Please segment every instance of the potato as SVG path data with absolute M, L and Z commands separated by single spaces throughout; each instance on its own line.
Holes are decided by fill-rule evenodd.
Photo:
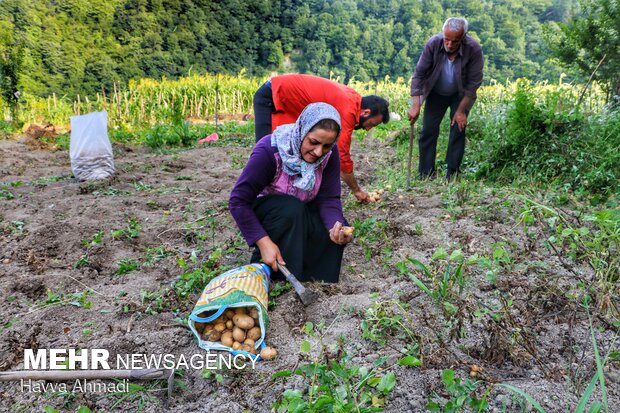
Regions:
M 244 341 L 243 345 L 244 344 L 250 345 L 253 349 L 255 346 L 255 341 L 253 339 L 248 338 Z
M 235 350 L 239 350 L 241 347 L 241 343 L 237 341 L 234 341 L 232 345 L 232 348 Z
M 277 352 L 274 348 L 268 347 L 266 347 L 262 349 L 260 353 L 260 357 L 265 360 L 271 360 L 276 357 L 278 353 Z
M 235 314 L 235 312 L 234 310 L 229 308 L 224 313 L 224 314 L 229 320 L 233 320 L 232 319 Z
M 194 321 L 194 325 L 198 333 L 202 333 L 204 330 L 207 323 L 195 322 Z
M 222 332 L 226 329 L 226 324 L 224 323 L 217 323 L 219 324 L 215 324 L 214 329 L 219 332 L 221 333 Z
M 260 337 L 261 339 L 261 332 L 260 327 L 256 326 L 248 330 L 246 337 L 255 341 L 257 341 Z
M 246 337 L 245 331 L 238 327 L 234 327 L 233 332 L 232 334 L 235 341 L 241 342 L 245 341 Z
M 251 353 L 253 349 L 252 348 L 252 347 L 247 344 L 241 344 L 240 350 L 243 351 L 249 352 Z
M 228 320 L 227 322 L 226 320 L 226 328 L 232 330 L 234 326 L 234 324 L 232 320 Z
M 353 234 L 354 230 L 354 227 L 343 226 L 342 229 L 343 233 L 345 236 L 349 236 Z
M 235 311 L 235 314 L 246 314 L 247 312 L 246 307 L 236 307 L 234 311 Z
M 205 334 L 212 330 L 213 330 L 214 327 L 213 324 L 209 323 L 206 323 L 202 332 L 202 334 Z
M 215 330 L 212 330 L 205 334 L 203 334 L 203 339 L 204 339 L 208 341 L 213 341 L 211 342 L 219 341 L 221 336 L 220 332 L 219 332 Z
M 255 320 L 257 320 L 259 316 L 259 313 L 257 308 L 255 307 L 251 307 L 249 311 L 249 315 Z
M 226 331 L 228 332 L 224 332 L 221 336 L 221 341 L 223 345 L 230 347 L 232 346 L 234 341 L 232 336 L 232 332 Z
M 237 314 L 233 317 L 233 321 L 236 326 L 245 330 L 253 328 L 255 323 L 253 318 L 247 315 L 243 314 Z

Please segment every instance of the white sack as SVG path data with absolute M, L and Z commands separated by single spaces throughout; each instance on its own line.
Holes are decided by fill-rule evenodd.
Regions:
M 89 180 L 104 179 L 109 177 L 114 174 L 115 170 L 113 159 L 112 147 L 107 132 L 107 111 L 102 111 L 79 116 L 74 116 L 70 118 L 71 122 L 71 129 L 70 152 L 71 164 L 74 176 L 80 181 Z

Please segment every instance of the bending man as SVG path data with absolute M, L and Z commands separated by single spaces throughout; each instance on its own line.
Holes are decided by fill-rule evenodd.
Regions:
M 447 109 L 450 108 L 451 128 L 446 156 L 447 170 L 446 179 L 453 179 L 459 173 L 465 147 L 465 132 L 468 114 L 476 99 L 476 92 L 483 80 L 483 54 L 479 43 L 467 34 L 468 24 L 465 18 L 448 18 L 443 25 L 443 33 L 434 36 L 428 41 L 416 66 L 411 83 L 412 105 L 408 112 L 410 122 L 415 123 L 419 116 L 422 101 L 426 101 L 421 134 L 419 140 L 419 178 L 434 177 L 437 140 L 439 135 L 440 125 Z
M 325 102 L 335 107 L 340 114 L 342 125 L 342 129 L 338 142 L 340 161 L 341 178 L 349 187 L 359 202 L 368 202 L 368 193 L 361 189 L 354 174 L 354 163 L 350 156 L 351 134 L 354 129 L 362 129 L 369 130 L 378 125 L 389 121 L 389 111 L 388 102 L 383 98 L 372 95 L 363 97 L 351 88 L 333 81 L 315 76 L 299 74 L 289 74 L 272 78 L 260 87 L 255 94 L 253 102 L 255 117 L 255 133 L 257 142 L 264 136 L 270 134 L 279 125 L 294 123 L 303 110 L 308 104 L 316 102 Z

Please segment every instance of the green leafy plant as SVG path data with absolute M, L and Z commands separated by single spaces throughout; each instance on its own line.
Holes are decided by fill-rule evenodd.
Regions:
M 466 405 L 474 411 L 481 412 L 486 410 L 488 406 L 486 399 L 489 392 L 485 392 L 483 396 L 479 398 L 474 394 L 481 388 L 482 382 L 468 379 L 463 380 L 455 376 L 454 370 L 449 369 L 443 370 L 441 379 L 447 393 L 447 397 L 442 397 L 437 394 L 433 395 L 425 407 L 429 411 L 434 412 L 453 413 L 463 411 Z
M 112 231 L 111 234 L 114 239 L 118 239 L 122 238 L 131 239 L 139 237 L 142 226 L 138 220 L 138 219 L 134 217 L 130 217 L 128 220 L 128 224 L 126 228 Z
M 430 266 L 425 265 L 417 259 L 409 258 L 400 262 L 399 267 L 401 272 L 407 271 L 408 264 L 412 264 L 415 270 L 419 271 L 422 278 L 412 272 L 408 272 L 408 276 L 415 284 L 419 288 L 428 295 L 443 306 L 444 311 L 449 315 L 454 315 L 458 310 L 454 303 L 457 302 L 460 296 L 463 292 L 466 284 L 466 278 L 464 274 L 464 267 L 466 263 L 471 263 L 471 260 L 465 260 L 463 253 L 460 249 L 454 250 L 450 255 L 442 248 L 438 248 L 432 256 Z
M 395 336 L 406 343 L 404 347 L 405 350 L 399 349 L 399 351 L 416 358 L 419 357 L 419 348 L 418 341 L 414 333 L 414 328 L 412 320 L 409 317 L 406 309 L 406 305 L 395 300 L 388 300 L 386 301 L 378 301 L 372 304 L 365 312 L 361 323 L 362 335 L 364 338 L 383 346 L 385 345 L 388 337 Z
M 141 266 L 139 262 L 128 258 L 123 258 L 125 259 L 122 259 L 117 263 L 118 267 L 116 271 L 115 272 L 116 275 L 123 275 L 130 272 L 138 270 Z
M 307 388 L 295 390 L 287 389 L 272 406 L 276 412 L 299 412 L 303 411 L 324 412 L 346 412 L 353 411 L 362 413 L 382 411 L 385 404 L 385 397 L 391 393 L 396 384 L 396 375 L 382 366 L 386 363 L 386 358 L 381 358 L 375 361 L 371 367 L 352 365 L 349 357 L 342 346 L 343 340 L 339 341 L 338 359 L 326 361 L 325 348 L 322 341 L 324 323 L 316 327 L 311 323 L 306 323 L 303 331 L 319 340 L 319 354 L 312 362 L 302 365 L 293 371 L 289 370 L 282 370 L 272 375 L 273 379 L 287 377 L 295 375 L 302 378 Z M 312 350 L 309 340 L 303 340 L 301 346 L 301 353 L 308 353 Z
M 379 251 L 383 252 L 386 248 L 390 250 L 391 244 L 387 231 L 388 227 L 388 223 L 374 218 L 369 218 L 362 220 L 355 218 L 351 224 L 355 229 L 356 243 L 362 246 L 366 260 L 370 260 L 373 256 L 377 256 Z
M 177 279 L 174 284 L 174 289 L 181 298 L 187 297 L 190 294 L 198 291 L 206 286 L 209 282 L 223 271 L 220 261 L 222 254 L 222 250 L 218 248 L 212 252 L 204 262 L 198 263 L 197 256 L 194 251 L 190 257 L 190 261 L 197 267 L 182 273 Z M 188 263 L 183 259 L 179 259 L 178 264 L 183 269 L 187 269 Z

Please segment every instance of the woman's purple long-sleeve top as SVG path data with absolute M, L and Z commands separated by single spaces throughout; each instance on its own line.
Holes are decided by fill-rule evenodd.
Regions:
M 259 141 L 254 148 L 246 165 L 232 190 L 229 200 L 229 209 L 241 232 L 248 245 L 252 246 L 258 240 L 268 235 L 261 224 L 252 208 L 254 201 L 269 188 L 283 171 L 278 171 L 279 157 L 277 148 L 271 146 L 271 134 Z M 302 201 L 313 201 L 317 204 L 321 218 L 327 231 L 332 228 L 336 221 L 346 224 L 342 211 L 340 173 L 339 160 L 337 147 L 334 146 L 324 168 L 317 169 L 317 174 L 323 174 L 316 181 L 319 188 L 315 198 L 310 200 L 302 199 Z

